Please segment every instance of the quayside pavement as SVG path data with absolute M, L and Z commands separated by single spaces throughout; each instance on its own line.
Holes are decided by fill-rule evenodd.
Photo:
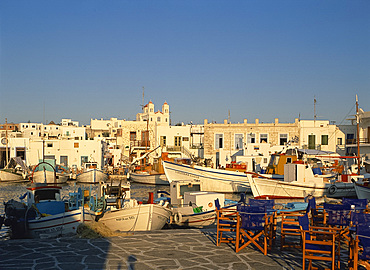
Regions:
M 0 242 L 0 270 L 17 269 L 63 269 L 68 270 L 81 269 L 133 269 L 137 270 L 152 269 L 261 269 L 302 269 L 301 262 L 301 252 L 294 250 L 279 251 L 279 243 L 265 256 L 258 250 L 251 247 L 247 247 L 236 254 L 233 247 L 226 244 L 217 247 L 215 243 L 216 239 L 216 231 L 214 227 L 210 229 L 183 229 L 163 230 L 151 232 L 137 232 L 123 236 L 117 236 L 108 238 L 86 239 L 79 238 L 37 239 L 8 240 Z

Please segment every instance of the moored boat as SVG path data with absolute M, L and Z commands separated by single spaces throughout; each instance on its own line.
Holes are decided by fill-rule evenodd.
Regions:
M 92 216 L 91 220 L 97 220 L 98 222 L 103 224 L 113 231 L 129 232 L 136 231 L 149 231 L 162 229 L 167 222 L 172 213 L 171 209 L 168 208 L 167 205 L 162 205 L 154 204 L 152 196 L 148 203 L 142 203 L 130 198 L 130 184 L 129 182 L 122 186 L 120 181 L 119 185 L 103 185 L 100 194 L 100 199 L 98 194 L 94 199 L 90 199 L 90 201 L 104 200 L 105 206 L 99 209 L 95 209 L 91 206 L 88 215 Z
M 170 225 L 189 227 L 201 228 L 214 225 L 216 224 L 216 215 L 215 208 L 216 210 L 215 200 L 219 200 L 221 208 L 227 205 L 227 207 L 236 207 L 237 202 L 228 200 L 225 200 L 225 195 L 221 193 L 202 191 L 202 183 L 198 180 L 182 180 L 178 181 L 173 181 L 170 186 L 170 197 L 159 197 L 155 200 L 160 204 L 164 204 L 167 201 L 171 203 L 173 214 L 170 220 Z
M 4 225 L 11 227 L 11 238 L 45 238 L 71 235 L 75 234 L 78 226 L 84 219 L 84 214 L 82 202 L 63 201 L 61 197 L 61 187 L 42 184 L 35 184 L 27 188 L 27 192 L 22 196 L 20 201 L 11 200 L 5 203 L 5 216 Z M 73 205 L 76 207 L 71 207 Z
M 150 172 L 137 171 L 135 172 L 131 172 L 130 175 L 130 180 L 137 183 L 155 185 L 169 185 L 169 183 L 164 173 Z
M 231 193 L 250 192 L 250 187 L 247 175 L 242 172 L 237 172 L 219 169 L 215 169 L 207 167 L 203 167 L 195 165 L 191 165 L 179 164 L 167 161 L 163 161 L 163 165 L 166 176 L 169 182 L 183 180 L 198 180 L 202 183 L 202 187 L 203 191 L 207 191 L 225 193 Z
M 77 174 L 76 181 L 80 183 L 98 183 L 105 182 L 108 178 L 108 174 L 97 168 L 97 163 L 95 162 L 87 162 L 85 163 L 84 164 L 83 170 L 84 171 L 79 174 Z
M 272 199 L 302 199 L 308 196 L 321 197 L 325 196 L 334 198 L 351 197 L 355 197 L 356 195 L 353 183 L 347 179 L 347 182 L 339 181 L 337 179 L 331 180 L 319 175 L 314 175 L 311 167 L 307 164 L 292 163 L 292 164 L 285 164 L 284 180 L 269 179 L 262 177 L 249 175 L 252 192 L 255 198 L 263 199 L 267 198 Z

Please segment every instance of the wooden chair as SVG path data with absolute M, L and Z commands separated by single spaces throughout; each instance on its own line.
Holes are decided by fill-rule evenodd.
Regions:
M 282 212 L 280 213 L 281 221 L 281 239 L 280 244 L 281 244 L 280 248 L 281 250 L 285 248 L 294 248 L 301 249 L 301 243 L 302 245 L 300 227 L 298 217 L 301 217 L 305 214 L 301 213 L 283 212 Z M 287 241 L 291 239 L 292 239 L 293 237 L 294 241 Z
M 309 219 L 307 213 L 303 216 L 298 218 L 301 229 L 302 241 L 302 252 L 303 254 L 302 269 L 305 269 L 306 260 L 309 260 L 309 269 L 313 269 L 312 261 L 322 261 L 331 262 L 331 268 L 332 270 L 340 268 L 340 235 L 336 228 L 309 226 Z M 329 267 L 324 269 L 330 269 Z
M 366 231 L 366 226 L 369 227 L 370 225 L 370 214 L 362 212 L 356 211 L 351 213 L 351 224 L 350 229 L 351 235 L 351 239 L 349 247 L 349 251 L 348 268 L 354 270 L 352 269 L 357 269 L 358 265 L 359 252 L 361 251 L 361 245 L 359 246 L 360 239 L 362 239 L 362 243 L 368 244 L 367 243 L 366 239 L 366 234 L 368 234 L 368 231 Z M 367 251 L 365 247 L 365 254 L 360 256 L 360 261 L 362 262 L 369 261 L 370 255 L 370 251 L 368 246 Z M 370 265 L 368 267 L 370 270 Z M 359 230 L 358 232 L 358 228 L 360 228 Z
M 272 223 L 270 224 L 271 228 L 270 227 L 269 231 L 271 235 L 269 237 L 270 241 L 276 240 L 277 222 L 277 212 L 275 209 L 275 201 L 272 199 L 254 199 L 250 198 L 249 201 L 249 205 L 252 206 L 264 206 L 266 209 L 268 215 L 272 215 Z M 272 241 L 269 245 L 270 246 L 272 245 Z
M 235 241 L 236 237 L 235 237 L 237 222 L 237 212 L 236 210 L 221 208 L 220 205 L 220 204 L 218 199 L 215 200 L 216 211 L 217 223 L 217 239 L 216 243 L 218 247 L 222 243 L 235 243 Z
M 309 213 L 311 217 L 311 225 L 316 226 L 323 226 L 324 222 L 324 217 L 323 208 L 316 205 L 316 202 L 315 197 L 312 197 L 312 198 L 308 200 L 308 207 L 306 212 L 307 214 Z
M 349 265 L 349 269 L 357 270 L 359 264 L 363 265 L 366 269 L 370 269 L 370 224 L 365 224 L 367 225 L 361 225 L 357 226 L 356 235 L 356 237 L 354 241 L 353 258 L 353 265 Z
M 324 203 L 324 224 L 331 227 L 332 228 L 340 228 L 341 238 L 344 238 L 347 244 L 348 245 L 349 245 L 350 239 L 349 232 L 349 228 L 351 220 L 351 205 L 347 204 L 334 204 Z
M 368 209 L 367 200 L 368 199 L 357 199 L 347 198 L 343 197 L 342 199 L 342 203 L 345 204 L 347 204 L 351 206 L 351 209 L 356 211 L 363 211 Z M 353 206 L 355 208 L 353 209 L 352 208 Z
M 267 255 L 268 243 L 269 239 L 272 221 L 272 215 L 268 215 L 264 206 L 245 206 L 242 213 L 238 211 L 237 223 L 235 251 L 238 252 L 246 247 L 251 244 L 258 248 L 265 255 Z

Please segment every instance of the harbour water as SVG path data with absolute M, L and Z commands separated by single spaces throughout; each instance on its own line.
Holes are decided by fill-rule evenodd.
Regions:
M 26 188 L 32 185 L 28 182 L 24 183 L 8 183 L 0 183 L 0 215 L 4 215 L 4 203 L 12 199 L 19 200 L 19 197 L 26 192 Z M 147 185 L 135 183 L 131 183 L 131 197 L 139 201 L 147 201 L 149 197 L 149 192 L 153 192 L 155 197 L 158 191 L 165 191 L 169 192 L 170 187 L 165 185 Z M 62 186 L 62 197 L 68 196 L 69 192 L 73 192 L 79 188 L 77 187 L 84 187 L 85 189 L 89 189 L 91 185 L 83 184 L 79 184 L 74 181 L 70 181 Z M 0 232 L 0 240 L 5 240 L 8 236 L 7 237 L 8 228 L 3 226 Z M 239 200 L 240 196 L 239 194 L 225 194 L 225 198 L 233 200 Z M 91 188 L 96 191 L 97 185 L 92 185 Z

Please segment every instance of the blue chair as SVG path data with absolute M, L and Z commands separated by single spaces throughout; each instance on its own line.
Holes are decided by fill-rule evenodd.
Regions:
M 359 264 L 365 265 L 366 269 L 370 269 L 370 225 L 369 223 L 365 225 L 358 225 L 356 234 L 355 245 L 353 252 L 354 255 L 353 264 L 348 268 L 351 269 L 357 270 Z
M 281 229 L 280 236 L 281 234 L 280 249 L 282 250 L 285 248 L 292 248 L 301 249 L 302 244 L 301 237 L 300 227 L 299 223 L 298 218 L 303 216 L 305 214 L 298 212 L 282 212 L 280 213 L 281 221 Z
M 244 211 L 237 213 L 237 221 L 236 236 L 235 251 L 238 252 L 246 247 L 251 244 L 258 248 L 265 255 L 267 255 L 268 243 L 270 232 L 272 220 L 267 214 L 265 206 L 245 206 Z
M 355 209 L 354 210 L 358 211 L 362 211 L 366 209 L 367 209 L 367 199 L 357 199 L 345 198 L 346 197 L 342 198 L 342 202 L 343 204 L 347 204 L 351 206 L 354 205 Z
M 319 261 L 331 262 L 331 269 L 340 268 L 340 242 L 339 233 L 334 229 L 326 227 L 322 227 L 310 226 L 310 222 L 307 214 L 303 215 L 305 216 L 298 217 L 299 223 L 301 229 L 302 243 L 302 255 L 303 253 L 302 269 L 305 269 L 306 260 L 310 261 L 309 262 L 309 269 L 313 269 L 312 260 Z
M 273 208 L 275 208 L 275 201 L 272 199 L 254 199 L 250 198 L 249 201 L 249 205 L 254 206 L 264 206 L 266 209 L 268 215 L 271 215 L 272 213 L 272 217 L 273 221 L 271 225 L 271 230 L 269 230 L 270 234 L 271 232 L 270 239 L 274 240 L 276 239 L 277 223 L 277 211 Z
M 349 247 L 349 259 L 348 261 L 349 269 L 357 269 L 357 264 L 359 251 L 359 240 L 362 239 L 361 244 L 367 246 L 365 249 L 365 253 L 360 255 L 360 260 L 364 261 L 369 260 L 370 254 L 370 248 L 367 242 L 366 237 L 362 236 L 361 235 L 365 235 L 369 232 L 365 230 L 367 226 L 367 229 L 370 225 L 370 215 L 362 212 L 355 211 L 351 213 L 351 224 L 350 231 L 352 235 Z M 360 235 L 361 236 L 357 237 L 359 233 Z
M 308 206 L 306 211 L 307 215 L 309 213 L 311 214 L 312 224 L 312 225 L 317 226 L 322 226 L 324 223 L 324 215 L 322 209 L 321 209 L 317 207 L 315 197 L 312 197 L 312 198 L 308 200 Z
M 349 234 L 349 229 L 351 218 L 351 205 L 347 204 L 334 204 L 324 203 L 324 224 L 329 226 L 332 228 L 339 228 L 340 230 L 341 237 L 345 238 L 346 241 L 349 246 L 350 239 L 351 241 Z
M 235 243 L 235 236 L 237 221 L 237 212 L 234 210 L 223 208 L 220 207 L 220 203 L 218 199 L 218 197 L 215 201 L 216 212 L 217 224 L 217 238 L 216 243 L 218 247 L 221 243 Z

